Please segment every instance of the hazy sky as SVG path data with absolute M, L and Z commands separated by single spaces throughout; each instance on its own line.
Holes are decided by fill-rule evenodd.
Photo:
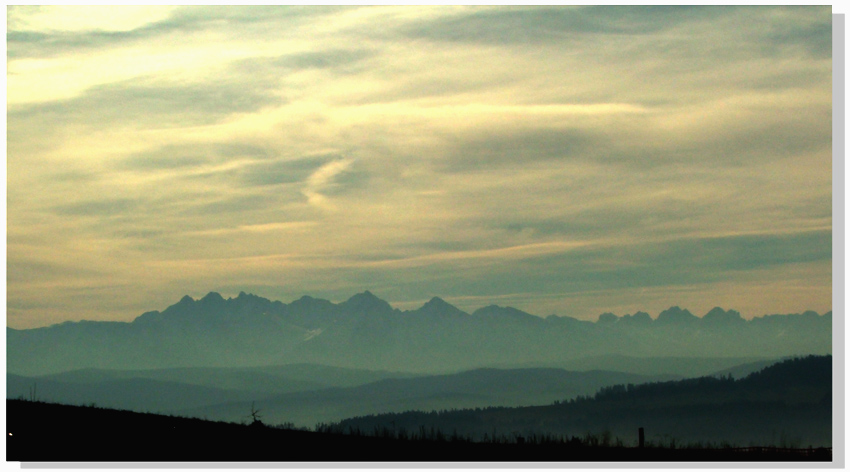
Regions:
M 7 11 L 7 323 L 22 328 L 80 319 L 125 320 L 213 290 L 234 297 L 240 290 L 287 302 L 306 294 L 338 302 L 367 289 L 402 309 L 415 308 L 436 295 L 468 311 L 490 304 L 510 305 L 538 315 L 557 314 L 592 320 L 605 311 L 623 314 L 682 306 L 701 316 L 715 305 L 738 310 L 745 316 L 831 310 L 831 66 L 831 7 L 359 7 L 9 7 Z

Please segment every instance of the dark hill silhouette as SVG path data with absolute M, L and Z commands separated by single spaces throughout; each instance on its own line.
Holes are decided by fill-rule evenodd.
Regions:
M 664 311 L 654 320 L 642 313 L 620 318 L 610 313 L 594 323 L 564 316 L 538 317 L 510 307 L 489 306 L 468 314 L 437 298 L 412 311 L 399 311 L 368 291 L 337 304 L 307 296 L 287 304 L 244 293 L 226 299 L 213 291 L 197 301 L 187 296 L 161 312 L 146 312 L 131 322 L 69 322 L 42 328 L 23 330 L 7 328 L 7 371 L 22 375 L 38 375 L 84 368 L 141 369 L 212 366 L 227 367 L 312 363 L 354 368 L 429 373 L 441 373 L 493 366 L 558 366 L 571 359 L 612 354 L 636 357 L 711 357 L 766 358 L 831 352 L 831 312 L 821 316 L 811 311 L 798 315 L 772 315 L 750 320 L 736 320 L 734 311 L 713 310 L 702 319 L 677 306 Z
M 543 405 L 565 396 L 572 397 L 591 394 L 603 386 L 624 382 L 640 383 L 659 379 L 640 375 L 601 371 L 581 372 L 569 372 L 562 369 L 478 369 L 471 371 L 445 375 L 385 379 L 347 388 L 331 388 L 282 394 L 257 401 L 255 406 L 262 409 L 267 420 L 278 423 L 291 422 L 298 426 L 313 426 L 318 423 L 336 421 L 352 416 L 399 411 L 498 406 Z M 250 406 L 250 400 L 183 410 L 178 413 L 192 416 L 233 421 L 238 420 Z
M 183 410 L 231 402 L 249 402 L 286 393 L 356 386 L 387 378 L 406 377 L 411 374 L 338 368 L 318 365 L 297 364 L 282 366 L 269 366 L 246 368 L 182 368 L 147 370 L 114 370 L 86 369 L 36 377 L 27 377 L 7 374 L 7 398 L 28 398 L 33 388 L 37 389 L 37 399 L 51 402 L 82 405 L 94 403 L 100 406 L 141 411 L 177 413 Z M 242 415 L 241 409 L 239 415 L 231 419 L 238 420 Z M 211 418 L 222 419 L 211 414 Z
M 100 406 L 125 409 L 136 411 L 171 412 L 204 406 L 210 404 L 237 401 L 249 401 L 257 397 L 257 393 L 244 390 L 229 390 L 188 384 L 180 382 L 137 378 L 120 378 L 90 382 L 65 382 L 41 378 L 37 379 L 7 374 L 7 398 L 28 398 L 29 392 L 35 389 L 39 400 L 78 405 L 96 404 Z
M 46 401 L 71 404 L 95 404 L 105 407 L 176 414 L 237 422 L 255 400 L 267 420 L 278 423 L 291 422 L 299 426 L 312 426 L 319 422 L 337 421 L 351 416 L 417 409 L 442 409 L 497 406 L 544 405 L 557 399 L 592 394 L 600 387 L 620 383 L 641 383 L 654 380 L 682 378 L 682 375 L 639 375 L 591 369 L 595 366 L 622 365 L 628 367 L 643 367 L 647 363 L 662 371 L 673 372 L 684 368 L 696 370 L 697 375 L 717 371 L 717 365 L 728 365 L 734 359 L 631 359 L 616 358 L 606 364 L 607 358 L 582 360 L 578 365 L 589 370 L 574 372 L 553 368 L 483 369 L 446 375 L 424 376 L 395 372 L 359 370 L 307 364 L 237 368 L 198 367 L 145 370 L 117 370 L 85 369 L 30 378 L 7 373 L 7 398 L 29 398 L 33 388 L 37 388 L 37 398 Z M 751 373 L 752 366 L 729 367 Z M 382 379 L 405 379 L 381 383 Z
M 595 396 L 562 401 L 552 405 L 535 407 L 469 409 L 425 412 L 417 411 L 352 418 L 333 425 L 328 429 L 369 431 L 393 427 L 414 430 L 421 428 L 455 432 L 481 440 L 486 435 L 520 435 L 547 434 L 561 436 L 582 436 L 589 432 L 612 439 L 618 437 L 628 444 L 635 444 L 637 428 L 644 427 L 649 441 L 665 443 L 727 443 L 805 447 L 810 446 L 831 446 L 832 420 L 832 356 L 809 356 L 786 360 L 753 373 L 742 379 L 705 377 L 675 381 L 603 387 Z
M 780 449 L 766 448 L 726 449 L 693 449 L 605 447 L 593 444 L 592 438 L 563 440 L 549 438 L 476 443 L 440 433 L 410 434 L 401 439 L 395 434 L 372 436 L 301 431 L 268 426 L 261 421 L 238 424 L 106 409 L 14 400 L 6 400 L 7 429 L 6 460 L 13 462 L 286 462 L 458 462 L 465 461 L 488 462 L 546 462 L 631 461 L 722 462 L 832 461 L 831 449 Z
M 780 361 L 782 359 L 774 359 L 770 360 L 762 360 L 751 362 L 747 362 L 726 368 L 718 369 L 709 375 L 713 377 L 726 377 L 728 376 L 737 379 L 743 378 L 753 373 L 761 370 Z
M 61 403 L 88 404 L 141 411 L 157 411 L 224 420 L 238 420 L 251 402 L 257 400 L 268 420 L 310 426 L 320 421 L 336 421 L 349 416 L 414 409 L 531 405 L 547 404 L 556 399 L 591 394 L 602 386 L 619 383 L 640 383 L 661 378 L 671 379 L 716 373 L 720 368 L 749 373 L 754 370 L 753 363 L 742 364 L 734 359 L 683 359 L 667 358 L 645 359 L 606 356 L 576 360 L 569 368 L 572 372 L 561 369 L 489 369 L 438 376 L 418 376 L 406 373 L 349 369 L 310 364 L 233 368 L 198 367 L 143 370 L 116 370 L 86 369 L 35 377 L 25 377 L 7 374 L 7 398 L 27 398 L 33 386 L 37 386 L 39 399 Z M 408 378 L 407 387 L 386 390 L 383 383 L 373 383 L 384 378 Z M 643 375 L 610 372 L 615 365 Z M 490 372 L 493 376 L 479 375 L 473 384 L 463 377 Z M 768 360 L 756 364 L 762 368 Z M 667 373 L 659 378 L 657 372 Z

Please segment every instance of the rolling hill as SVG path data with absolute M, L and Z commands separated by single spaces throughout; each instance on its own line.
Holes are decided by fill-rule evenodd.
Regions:
M 472 407 L 538 405 L 550 403 L 557 399 L 591 394 L 602 387 L 624 382 L 647 382 L 671 377 L 654 377 L 605 371 L 571 372 L 560 369 L 477 369 L 454 374 L 405 378 L 389 378 L 354 387 L 325 389 L 282 394 L 257 401 L 255 406 L 262 411 L 264 421 L 270 424 L 292 423 L 298 426 L 312 427 L 321 422 L 337 421 L 347 417 L 376 413 Z M 243 400 L 178 411 L 183 415 L 229 421 L 238 421 L 249 412 L 253 402 Z
M 337 421 L 351 416 L 417 409 L 533 405 L 547 404 L 557 399 L 591 394 L 602 387 L 624 382 L 644 382 L 670 379 L 672 376 L 649 376 L 605 371 L 571 372 L 560 369 L 479 369 L 447 375 L 417 376 L 407 374 L 347 369 L 301 364 L 289 366 L 246 368 L 189 368 L 135 371 L 103 370 L 83 370 L 38 377 L 25 377 L 7 373 L 7 398 L 35 398 L 44 401 L 76 405 L 92 405 L 143 412 L 158 412 L 236 422 L 244 420 L 254 406 L 262 411 L 264 421 L 270 424 L 290 423 L 311 428 L 320 422 Z
M 591 434 L 613 441 L 619 437 L 627 446 L 636 443 L 638 428 L 645 428 L 647 439 L 657 443 L 672 444 L 703 443 L 749 445 L 774 445 L 786 447 L 830 446 L 832 435 L 832 356 L 808 356 L 781 361 L 736 381 L 733 377 L 705 377 L 637 385 L 630 384 L 605 387 L 592 397 L 570 399 L 544 406 L 509 408 L 483 408 L 436 411 L 417 411 L 352 418 L 330 426 L 329 430 L 350 431 L 402 430 L 413 431 L 434 429 L 482 440 L 486 435 L 523 436 L 535 435 L 580 436 Z

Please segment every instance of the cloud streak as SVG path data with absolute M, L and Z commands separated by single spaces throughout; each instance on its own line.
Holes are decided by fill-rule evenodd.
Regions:
M 319 168 L 306 179 L 305 186 L 302 192 L 307 198 L 309 204 L 325 209 L 334 209 L 334 206 L 329 202 L 325 193 L 335 185 L 337 177 L 346 172 L 355 160 L 348 158 L 330 161 Z
M 413 307 L 437 294 L 470 310 L 497 300 L 543 316 L 553 312 L 592 319 L 603 311 L 659 311 L 676 304 L 701 312 L 721 304 L 745 315 L 831 309 L 831 10 L 827 7 L 191 7 L 8 8 L 7 253 L 9 324 L 14 327 L 38 326 L 68 319 L 128 319 L 191 294 L 249 291 L 286 301 L 306 294 L 340 300 L 368 288 L 402 307 Z

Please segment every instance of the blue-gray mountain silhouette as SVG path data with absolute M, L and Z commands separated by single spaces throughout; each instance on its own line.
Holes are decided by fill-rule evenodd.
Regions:
M 687 325 L 685 324 L 696 322 L 698 318 L 686 309 L 682 309 L 678 306 L 674 306 L 661 312 L 658 316 L 656 323 L 660 324 L 669 325 L 677 324 L 678 325 Z
M 288 304 L 241 292 L 236 298 L 225 298 L 213 291 L 197 301 L 187 296 L 165 310 L 146 312 L 131 322 L 68 322 L 43 328 L 20 330 L 7 328 L 7 371 L 18 374 L 37 375 L 86 368 L 142 369 L 199 366 L 244 366 L 316 363 L 344 367 L 432 373 L 466 370 L 479 367 L 562 366 L 566 361 L 598 355 L 761 358 L 831 353 L 831 314 L 770 315 L 743 321 L 737 312 L 715 308 L 701 318 L 677 306 L 661 312 L 655 320 L 642 311 L 630 316 L 602 315 L 597 323 L 564 316 L 539 317 L 511 307 L 487 306 L 469 314 L 436 297 L 415 310 L 400 311 L 367 290 L 340 303 L 304 296 Z
M 734 358 L 690 359 L 632 359 L 635 364 L 629 366 L 627 359 L 605 358 L 573 360 L 572 370 L 561 368 L 477 369 L 451 374 L 429 375 L 341 368 L 311 364 L 230 368 L 199 367 L 143 370 L 84 369 L 42 376 L 21 376 L 7 373 L 7 398 L 30 398 L 36 385 L 38 400 L 66 404 L 96 404 L 101 407 L 157 412 L 238 422 L 245 419 L 246 412 L 259 407 L 267 424 L 291 423 L 311 427 L 320 422 L 336 421 L 352 416 L 411 410 L 453 409 L 471 407 L 547 405 L 556 400 L 595 393 L 599 388 L 622 383 L 641 383 L 703 375 L 734 375 L 738 378 L 777 362 L 773 360 L 742 364 Z M 617 367 L 631 372 L 637 367 L 665 374 L 619 372 L 610 370 Z
M 732 310 L 725 311 L 719 307 L 715 307 L 704 315 L 702 319 L 704 323 L 719 324 L 734 325 L 744 323 L 745 321 L 741 316 L 739 312 Z
M 438 297 L 434 297 L 412 313 L 427 319 L 459 319 L 469 315 Z
M 653 322 L 653 321 L 649 314 L 645 312 L 639 311 L 631 315 L 627 314 L 622 317 L 619 321 L 621 323 L 628 324 L 643 325 L 647 325 Z
M 370 315 L 385 314 L 393 312 L 393 309 L 388 302 L 382 300 L 367 290 L 367 291 L 353 296 L 340 305 L 341 309 L 356 315 Z

